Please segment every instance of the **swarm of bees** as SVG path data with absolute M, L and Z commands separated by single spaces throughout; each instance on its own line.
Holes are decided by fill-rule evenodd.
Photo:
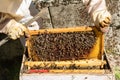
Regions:
M 31 49 L 30 52 L 32 53 L 36 53 L 34 54 L 38 55 L 38 59 L 41 61 L 59 61 L 72 60 L 76 60 L 83 59 L 87 56 L 89 55 L 90 51 L 95 43 L 96 39 L 96 33 L 95 35 L 94 31 L 86 31 L 88 32 L 82 31 L 84 32 L 74 32 L 58 33 L 49 33 L 39 34 L 31 37 L 30 41 L 32 46 L 31 45 Z

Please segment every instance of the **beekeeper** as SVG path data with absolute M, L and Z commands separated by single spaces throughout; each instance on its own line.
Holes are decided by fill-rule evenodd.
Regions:
M 24 35 L 24 33 L 27 29 L 27 28 L 21 24 L 22 23 L 26 22 L 27 21 L 33 17 L 30 14 L 29 7 L 32 1 L 33 0 L 0 0 L 0 33 L 4 33 L 8 35 L 11 39 L 15 39 L 20 38 L 20 36 Z M 111 21 L 111 16 L 109 12 L 107 10 L 105 0 L 83 0 L 83 2 L 86 6 L 86 10 L 87 8 L 88 12 L 91 16 L 91 19 L 92 17 L 94 23 L 98 28 L 99 29 L 103 32 L 106 32 L 108 29 L 108 27 Z M 39 28 L 39 27 L 35 21 L 33 24 L 34 26 L 32 27 L 28 27 L 28 30 L 29 29 L 32 30 L 38 30 Z
M 24 32 L 27 31 L 27 28 L 20 23 L 24 23 L 26 22 L 32 18 L 33 18 L 30 14 L 29 7 L 32 1 L 33 0 L 0 0 L 0 33 L 4 33 L 8 35 L 11 39 L 15 39 L 20 38 L 20 36 L 24 35 Z M 33 22 L 29 28 L 28 26 L 28 29 L 33 30 L 38 30 L 39 28 L 38 24 L 36 23 L 38 22 Z

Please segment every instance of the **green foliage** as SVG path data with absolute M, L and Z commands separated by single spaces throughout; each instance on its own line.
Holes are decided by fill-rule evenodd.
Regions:
M 116 80 L 120 80 L 120 68 L 116 67 L 115 70 L 115 74 Z

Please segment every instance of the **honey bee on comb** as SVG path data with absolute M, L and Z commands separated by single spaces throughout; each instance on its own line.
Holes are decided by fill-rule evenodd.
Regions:
M 59 61 L 74 60 L 78 60 L 82 58 L 84 59 L 90 52 L 90 51 L 93 47 L 95 43 L 96 39 L 96 33 L 95 35 L 94 31 L 86 31 L 88 32 L 83 31 L 81 32 L 72 32 L 56 33 L 49 33 L 39 34 L 31 37 L 30 41 L 32 46 L 31 47 L 30 53 L 34 53 L 38 56 L 38 60 L 43 61 Z

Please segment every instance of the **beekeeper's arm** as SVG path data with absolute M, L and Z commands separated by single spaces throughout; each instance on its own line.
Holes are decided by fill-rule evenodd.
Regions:
M 25 28 L 26 27 L 16 21 L 14 18 L 14 16 L 13 18 L 10 14 L 6 13 L 0 13 L 0 27 L 1 31 L 0 32 L 3 33 L 7 34 L 10 38 L 15 39 L 19 38 L 20 36 L 24 35 L 24 32 L 28 30 Z
M 0 33 L 4 33 L 9 35 L 10 38 L 15 39 L 19 38 L 20 36 L 24 35 L 24 31 L 25 33 L 27 29 L 20 23 L 24 23 L 26 22 L 32 18 L 33 18 L 30 14 L 29 7 L 32 1 L 33 0 L 0 0 Z M 31 30 L 38 30 L 39 28 L 38 24 L 35 22 L 31 24 L 35 26 L 31 27 L 28 28 Z
M 102 31 L 103 32 L 107 32 L 109 27 L 109 25 L 111 22 L 111 15 L 108 11 L 107 9 L 105 0 L 83 0 L 83 2 L 86 6 L 89 14 L 90 14 L 93 21 L 96 27 Z
M 27 5 L 26 6 L 24 9 L 26 10 L 23 11 L 19 9 L 22 7 L 21 3 L 22 5 L 23 1 L 25 2 L 26 0 L 0 0 L 0 33 L 4 33 L 8 35 L 10 38 L 15 39 L 19 38 L 20 36 L 24 35 L 24 33 L 27 29 L 21 24 L 18 22 L 20 20 L 25 16 L 24 13 L 26 11 Z M 29 1 L 31 0 L 28 0 Z

